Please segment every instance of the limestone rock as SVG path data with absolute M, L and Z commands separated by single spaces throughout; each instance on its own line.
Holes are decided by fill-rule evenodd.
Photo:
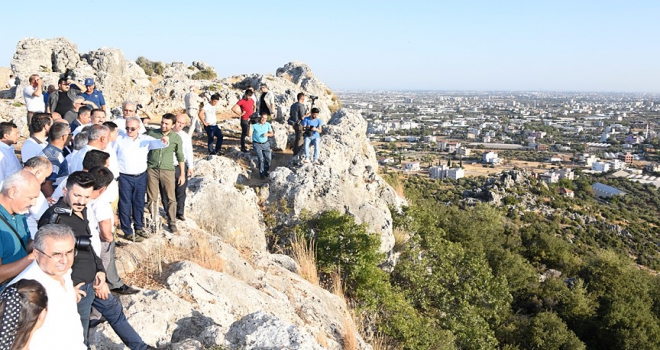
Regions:
M 232 325 L 226 337 L 231 349 L 288 349 L 294 350 L 296 349 L 305 350 L 324 349 L 314 339 L 311 335 L 300 331 L 297 327 L 283 322 L 279 319 L 263 312 L 259 311 L 246 316 Z
M 289 136 L 293 131 L 291 127 L 288 124 L 275 121 L 271 122 L 274 134 L 274 137 L 268 138 L 271 144 L 271 148 L 278 151 L 285 150 L 288 142 Z

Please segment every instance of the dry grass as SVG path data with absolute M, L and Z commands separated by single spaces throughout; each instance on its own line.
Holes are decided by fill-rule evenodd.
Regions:
M 314 246 L 313 242 L 307 242 L 304 238 L 296 236 L 291 244 L 291 257 L 297 262 L 301 269 L 300 275 L 305 279 L 314 285 L 319 286 L 319 280 L 316 262 L 315 246 Z
M 393 233 L 395 241 L 393 249 L 395 252 L 399 252 L 410 238 L 410 234 L 406 231 L 404 229 L 398 228 L 394 228 Z

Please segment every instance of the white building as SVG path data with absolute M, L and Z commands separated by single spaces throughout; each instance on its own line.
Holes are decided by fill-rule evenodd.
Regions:
M 599 162 L 594 162 L 592 165 L 592 170 L 598 172 L 608 172 L 610 169 L 610 164 L 608 163 L 597 161 Z
M 471 153 L 471 150 L 467 148 L 463 147 L 461 147 L 457 149 L 456 152 L 457 155 L 465 157 L 469 157 Z
M 618 159 L 615 159 L 609 162 L 610 168 L 610 169 L 615 170 L 623 170 L 626 168 L 626 164 L 625 162 Z
M 439 166 L 431 167 L 429 170 L 429 178 L 443 180 L 441 179 L 448 178 L 453 180 L 457 180 L 465 176 L 465 172 L 463 168 L 450 168 L 446 165 L 441 165 Z
M 465 176 L 465 172 L 463 168 L 452 168 L 447 171 L 447 177 L 453 180 L 457 180 L 464 177 Z
M 499 162 L 498 154 L 494 152 L 490 151 L 482 154 L 482 160 L 484 163 L 491 164 L 495 164 Z
M 406 163 L 404 169 L 407 171 L 419 171 L 420 169 L 420 163 L 418 162 L 408 162 L 410 163 Z

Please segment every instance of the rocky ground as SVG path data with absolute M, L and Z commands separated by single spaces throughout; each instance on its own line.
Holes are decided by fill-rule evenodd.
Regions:
M 128 319 L 147 343 L 165 349 L 318 349 L 371 348 L 358 333 L 344 299 L 299 276 L 300 266 L 290 257 L 269 252 L 266 238 L 282 234 L 285 228 L 298 222 L 303 211 L 312 215 L 332 208 L 353 216 L 381 238 L 381 250 L 389 255 L 394 245 L 390 207 L 399 208 L 404 202 L 378 174 L 375 152 L 366 138 L 366 121 L 358 114 L 342 109 L 334 93 L 314 76 L 310 68 L 299 62 L 289 63 L 276 70 L 275 75 L 246 74 L 209 81 L 190 79 L 201 68 L 211 68 L 201 63 L 190 65 L 175 63 L 167 65 L 161 77 L 148 77 L 135 62 L 126 60 L 119 49 L 104 48 L 79 54 L 76 45 L 63 38 L 50 39 L 25 39 L 19 42 L 10 68 L 21 79 L 20 92 L 30 74 L 38 72 L 49 85 L 64 73 L 71 74 L 77 81 L 93 76 L 111 108 L 128 99 L 142 103 L 145 111 L 153 115 L 184 110 L 183 97 L 191 84 L 200 87 L 206 97 L 218 92 L 221 96 L 220 117 L 225 118 L 246 87 L 267 83 L 274 94 L 278 108 L 273 125 L 276 136 L 270 141 L 275 151 L 270 177 L 262 181 L 255 170 L 256 155 L 237 151 L 238 120 L 229 119 L 220 123 L 226 137 L 224 155 L 206 159 L 205 139 L 195 139 L 195 177 L 190 180 L 186 205 L 187 220 L 178 224 L 179 234 L 173 234 L 165 230 L 141 243 L 131 243 L 117 250 L 117 264 L 123 278 L 144 290 L 135 295 L 121 297 Z M 301 164 L 292 158 L 286 144 L 292 137 L 290 128 L 284 123 L 297 92 L 320 96 L 316 105 L 325 124 L 322 142 L 321 165 Z M 22 98 L 4 90 L 0 104 L 0 120 L 14 120 L 27 137 Z M 124 349 L 122 343 L 106 323 L 93 329 L 91 337 L 95 349 Z

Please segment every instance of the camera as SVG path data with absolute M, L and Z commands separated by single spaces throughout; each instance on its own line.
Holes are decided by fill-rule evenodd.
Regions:
M 91 235 L 86 235 L 82 236 L 76 236 L 75 239 L 75 249 L 80 250 L 90 250 L 91 244 Z
M 305 137 L 310 137 L 312 136 L 314 131 L 313 132 L 312 127 L 306 127 L 303 133 L 304 138 Z
M 137 104 L 136 107 L 136 112 L 141 109 L 143 109 L 143 106 L 141 104 Z
M 312 101 L 313 102 L 319 98 L 318 96 L 310 95 L 309 97 Z

